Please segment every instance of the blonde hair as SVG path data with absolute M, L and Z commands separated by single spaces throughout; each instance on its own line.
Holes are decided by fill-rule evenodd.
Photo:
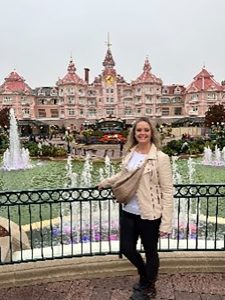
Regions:
M 155 145 L 157 149 L 159 149 L 161 145 L 158 131 L 155 128 L 147 117 L 141 117 L 137 119 L 131 129 L 128 135 L 127 141 L 125 145 L 125 153 L 129 152 L 131 148 L 138 144 L 137 139 L 136 141 L 135 134 L 136 128 L 138 123 L 143 122 L 144 122 L 148 123 L 151 130 L 151 142 Z

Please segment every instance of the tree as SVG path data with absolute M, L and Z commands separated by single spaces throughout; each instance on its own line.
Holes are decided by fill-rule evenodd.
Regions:
M 205 114 L 205 125 L 210 128 L 213 126 L 211 125 L 221 125 L 221 123 L 225 123 L 225 107 L 221 104 L 216 104 L 211 106 L 210 106 L 208 110 Z
M 2 127 L 4 129 L 9 128 L 9 109 L 10 108 L 7 107 L 3 108 L 0 112 L 0 127 Z

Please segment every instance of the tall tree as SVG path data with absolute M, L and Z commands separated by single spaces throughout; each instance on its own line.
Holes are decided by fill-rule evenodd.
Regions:
M 205 114 L 205 125 L 210 128 L 214 124 L 218 124 L 225 123 L 225 109 L 224 105 L 220 104 L 217 104 L 210 106 L 208 110 Z
M 9 107 L 7 107 L 3 108 L 0 112 L 0 126 L 4 129 L 9 128 Z

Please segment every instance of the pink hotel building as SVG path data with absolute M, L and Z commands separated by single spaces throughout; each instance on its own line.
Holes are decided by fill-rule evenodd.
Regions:
M 115 64 L 109 45 L 108 47 L 103 64 L 103 70 L 101 74 L 96 77 L 93 82 L 89 82 L 89 69 L 85 68 L 84 79 L 77 75 L 75 64 L 71 58 L 68 66 L 66 75 L 61 79 L 56 82 L 56 86 L 50 87 L 40 87 L 32 89 L 19 74 L 14 71 L 10 73 L 3 83 L 0 87 L 0 110 L 6 106 L 14 108 L 18 120 L 38 120 L 43 122 L 49 124 L 74 128 L 74 126 L 78 127 L 85 122 L 94 123 L 99 119 L 111 116 L 122 119 L 126 119 L 127 123 L 132 123 L 138 116 L 148 116 L 157 123 L 171 122 L 180 118 L 187 117 L 203 117 L 210 105 L 221 103 L 225 105 L 225 86 L 215 81 L 212 75 L 203 67 L 188 86 L 178 84 L 164 85 L 162 80 L 154 75 L 151 70 L 151 65 L 148 59 L 145 60 L 142 73 L 134 80 L 129 83 L 120 75 L 116 73 Z

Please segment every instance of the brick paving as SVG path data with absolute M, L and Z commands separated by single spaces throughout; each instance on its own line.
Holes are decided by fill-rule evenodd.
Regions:
M 106 278 L 83 279 L 49 283 L 30 285 L 32 286 L 4 288 L 0 289 L 0 300 L 124 300 L 129 299 L 132 292 L 132 285 L 137 281 L 138 277 L 136 276 L 120 276 L 122 277 Z M 159 279 L 157 282 L 157 295 L 155 299 L 156 300 L 225 300 L 225 274 L 215 273 L 187 273 L 183 274 L 160 274 Z

